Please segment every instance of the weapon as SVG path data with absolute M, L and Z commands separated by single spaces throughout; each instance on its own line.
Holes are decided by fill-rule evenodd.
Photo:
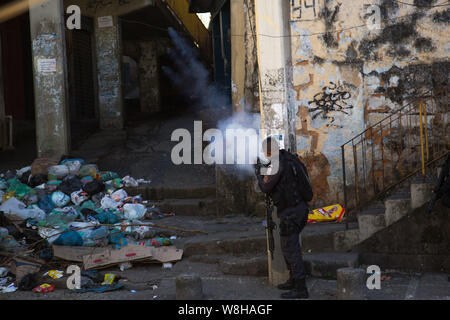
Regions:
M 272 201 L 268 195 L 265 195 L 266 209 L 266 229 L 268 245 L 268 249 L 270 252 L 272 261 L 274 258 L 274 243 L 273 230 L 277 227 L 272 218 L 273 206 L 273 205 Z

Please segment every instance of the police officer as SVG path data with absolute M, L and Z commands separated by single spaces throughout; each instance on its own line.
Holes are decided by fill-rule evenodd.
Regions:
M 307 203 L 298 196 L 292 186 L 295 185 L 294 177 L 289 169 L 288 152 L 284 150 L 279 150 L 278 142 L 270 137 L 263 141 L 263 151 L 272 164 L 268 166 L 268 171 L 274 168 L 273 161 L 278 161 L 278 170 L 275 172 L 267 172 L 267 175 L 261 175 L 261 166 L 256 166 L 256 174 L 261 191 L 269 195 L 277 208 L 277 215 L 280 220 L 279 226 L 280 240 L 283 255 L 290 274 L 289 281 L 278 286 L 279 290 L 290 290 L 280 296 L 286 299 L 306 299 L 309 297 L 305 279 L 306 279 L 305 268 L 302 256 L 299 238 L 300 233 L 306 224 L 309 210 Z M 275 149 L 280 152 L 270 152 Z

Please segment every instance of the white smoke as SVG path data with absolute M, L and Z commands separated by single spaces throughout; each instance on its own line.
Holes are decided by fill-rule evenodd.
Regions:
M 186 96 L 199 106 L 214 110 L 218 110 L 226 106 L 231 110 L 227 98 L 210 80 L 210 75 L 207 69 L 199 60 L 197 50 L 183 38 L 178 35 L 174 29 L 170 28 L 168 31 L 175 48 L 169 50 L 169 55 L 173 61 L 175 68 L 163 67 L 163 71 L 168 75 Z M 222 133 L 225 139 L 224 148 L 224 154 L 225 158 L 234 155 L 234 165 L 240 178 L 245 178 L 254 174 L 253 164 L 255 164 L 260 153 L 261 145 L 259 136 L 261 120 L 260 114 L 241 111 L 235 113 L 230 117 L 218 122 L 217 127 Z M 227 130 L 234 130 L 234 132 L 239 129 L 244 133 L 255 133 L 250 136 L 238 136 L 237 139 L 226 139 Z

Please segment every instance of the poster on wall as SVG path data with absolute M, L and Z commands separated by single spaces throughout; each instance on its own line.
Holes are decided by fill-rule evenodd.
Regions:
M 38 59 L 38 72 L 41 73 L 52 73 L 56 72 L 56 59 L 54 58 L 50 59 Z

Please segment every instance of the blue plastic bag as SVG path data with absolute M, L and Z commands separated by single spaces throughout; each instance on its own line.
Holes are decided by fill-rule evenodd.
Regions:
M 67 231 L 59 236 L 59 237 L 52 243 L 56 245 L 69 246 L 83 246 L 83 240 L 81 236 L 78 232 L 74 231 Z
M 40 200 L 37 205 L 41 209 L 47 214 L 48 214 L 53 210 L 55 206 L 52 200 L 50 195 L 44 195 Z
M 118 223 L 121 219 L 121 217 L 113 213 L 108 211 L 105 211 L 95 215 L 95 218 L 102 224 L 114 224 Z

